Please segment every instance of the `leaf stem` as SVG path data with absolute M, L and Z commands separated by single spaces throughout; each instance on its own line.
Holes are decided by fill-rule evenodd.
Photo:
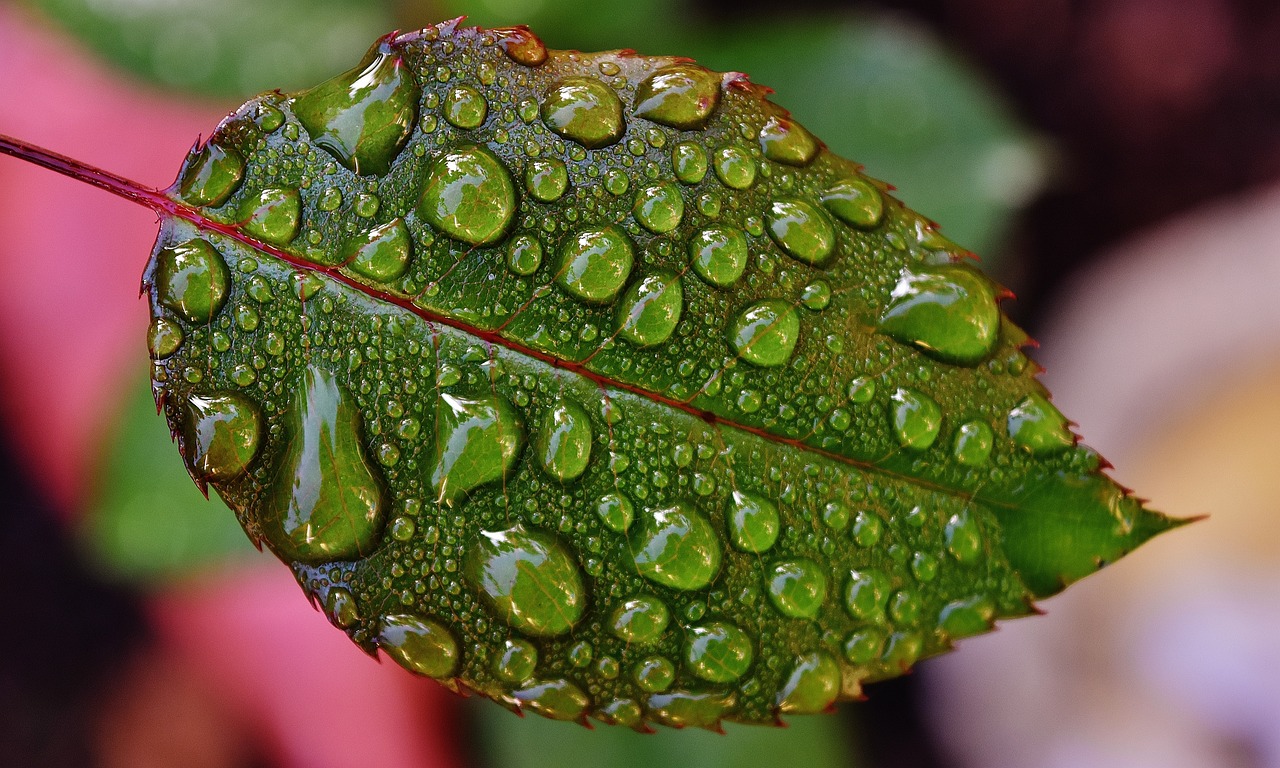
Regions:
M 173 213 L 176 203 L 158 190 L 145 186 L 126 178 L 24 141 L 0 134 L 0 153 L 23 160 L 97 187 L 131 201 L 145 206 L 159 213 L 166 212 Z

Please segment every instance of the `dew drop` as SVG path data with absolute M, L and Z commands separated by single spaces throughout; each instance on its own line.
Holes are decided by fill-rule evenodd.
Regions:
M 811 560 L 803 559 L 776 562 L 768 573 L 769 596 L 774 605 L 783 615 L 793 618 L 807 619 L 816 617 L 825 599 L 826 593 L 826 579 L 818 565 Z
M 940 610 L 938 621 L 938 629 L 950 639 L 956 639 L 984 633 L 991 629 L 995 613 L 995 606 L 992 600 L 984 596 L 976 596 L 950 602 Z
M 648 596 L 641 596 L 626 601 L 613 612 L 610 621 L 611 630 L 616 636 L 629 644 L 648 645 L 655 643 L 661 637 L 669 622 L 669 611 L 666 605 L 656 597 Z
M 630 526 L 634 515 L 634 508 L 632 502 L 624 495 L 617 492 L 606 494 L 599 499 L 597 506 L 597 512 L 605 526 L 612 531 L 619 533 L 625 533 Z
M 800 323 L 798 313 L 789 303 L 779 299 L 766 299 L 752 304 L 736 316 L 731 323 L 728 330 L 729 341 L 739 356 L 748 362 L 761 367 L 776 367 L 784 365 L 790 360 L 799 338 Z
M 526 67 L 536 67 L 541 65 L 548 59 L 548 53 L 544 43 L 526 27 L 521 26 L 491 30 L 500 35 L 498 43 L 512 60 Z
M 881 539 L 883 532 L 883 524 L 878 516 L 871 512 L 864 510 L 858 512 L 854 520 L 854 524 L 851 530 L 854 541 L 860 546 L 864 548 L 874 547 Z
M 531 275 L 537 271 L 542 262 L 543 250 L 541 245 L 537 239 L 528 235 L 522 235 L 512 240 L 507 250 L 507 267 L 517 275 L 526 276 Z
M 239 186 L 243 177 L 245 166 L 244 158 L 235 149 L 227 149 L 212 143 L 208 143 L 186 164 L 178 185 L 178 193 L 183 201 L 195 206 L 221 206 Z
M 952 516 L 947 522 L 944 533 L 947 549 L 959 562 L 969 564 L 976 563 L 982 555 L 983 545 L 981 534 L 977 521 L 968 511 L 963 511 Z
M 816 156 L 819 150 L 819 143 L 811 133 L 801 125 L 788 117 L 770 116 L 760 130 L 758 138 L 765 157 L 775 162 L 800 167 L 808 165 Z
M 1000 316 L 990 282 L 970 268 L 958 265 L 943 265 L 926 272 L 903 272 L 891 295 L 891 301 L 880 319 L 880 329 L 897 340 L 914 345 L 933 357 L 944 362 L 973 366 L 989 355 L 998 337 Z
M 724 185 L 735 190 L 744 190 L 749 188 L 755 183 L 757 168 L 755 161 L 747 151 L 738 147 L 730 146 L 721 149 L 715 153 L 714 168 L 717 176 Z
M 746 238 L 742 231 L 734 227 L 712 226 L 699 231 L 689 242 L 689 253 L 694 271 L 704 280 L 714 286 L 721 287 L 730 287 L 743 275 L 748 259 L 748 247 Z
M 662 234 L 672 231 L 681 223 L 684 210 L 683 198 L 675 185 L 668 183 L 642 188 L 637 194 L 633 208 L 633 212 L 638 222 L 651 232 Z
M 705 151 L 697 142 L 687 141 L 675 144 L 672 149 L 672 162 L 674 174 L 679 181 L 688 185 L 699 184 L 704 178 L 708 169 L 708 159 Z
M 867 621 L 878 621 L 883 618 L 889 590 L 889 579 L 882 572 L 874 570 L 855 570 L 851 572 L 845 593 L 845 606 L 849 614 L 855 619 Z
M 481 125 L 486 119 L 488 112 L 488 105 L 483 95 L 473 87 L 466 85 L 452 87 L 445 96 L 443 107 L 443 114 L 445 118 L 451 125 L 464 130 L 473 129 Z
M 537 158 L 527 164 L 525 174 L 525 186 L 530 195 L 541 202 L 553 202 L 558 199 L 564 194 L 568 187 L 569 180 L 567 167 L 564 162 L 556 158 Z
M 597 79 L 584 77 L 567 77 L 553 87 L 541 104 L 542 119 L 553 132 L 591 149 L 600 148 L 616 143 L 622 137 L 625 126 L 621 103 L 613 90 Z
M 751 639 L 743 630 L 728 622 L 719 621 L 693 627 L 687 631 L 684 649 L 684 660 L 687 669 L 697 677 L 712 683 L 729 683 L 741 678 L 748 670 L 754 658 L 754 653 Z
M 731 497 L 731 507 L 727 516 L 727 523 L 730 541 L 738 549 L 747 552 L 759 553 L 769 550 L 776 541 L 781 528 L 780 516 L 776 505 L 768 499 L 755 493 L 734 490 Z
M 596 716 L 607 724 L 629 727 L 636 727 L 640 725 L 642 717 L 641 707 L 632 699 L 618 699 L 610 702 L 596 712 Z
M 791 199 L 771 202 L 765 213 L 766 224 L 769 234 L 781 249 L 789 255 L 806 264 L 823 267 L 835 253 L 836 234 L 830 219 L 823 211 L 804 201 Z
M 408 229 L 402 219 L 396 218 L 390 222 L 367 231 L 348 241 L 342 251 L 343 263 L 360 275 L 379 282 L 388 282 L 398 279 L 407 271 L 412 248 Z
M 683 308 L 683 289 L 678 274 L 669 270 L 658 270 L 636 282 L 624 293 L 618 305 L 616 320 L 619 336 L 641 347 L 653 346 L 667 341 L 674 332 L 680 320 Z
M 580 570 L 573 558 L 561 543 L 551 535 L 517 526 L 501 531 L 483 531 L 465 556 L 464 575 L 494 609 L 512 627 L 532 635 L 541 637 L 561 635 L 569 631 L 582 616 L 587 598 Z
M 850 382 L 847 393 L 851 402 L 855 404 L 865 404 L 871 401 L 874 396 L 876 387 L 874 380 L 868 377 L 857 377 Z
M 931 397 L 910 389 L 900 388 L 891 397 L 890 414 L 893 431 L 901 445 L 912 450 L 922 451 L 932 446 L 939 433 L 942 421 L 941 407 Z
M 464 494 L 481 485 L 502 479 L 512 470 L 524 443 L 525 435 L 523 422 L 514 407 L 502 395 L 492 394 L 476 398 L 463 397 L 448 393 L 441 393 L 438 398 L 437 415 L 436 455 L 430 480 L 440 502 L 452 504 Z
M 705 128 L 718 103 L 720 94 L 720 76 L 694 64 L 677 64 L 658 69 L 641 83 L 636 89 L 634 114 L 647 120 L 671 127 L 686 130 Z
M 843 650 L 845 657 L 851 664 L 862 665 L 869 663 L 880 655 L 886 638 L 882 630 L 871 628 L 853 631 L 846 639 L 843 646 Z
M 294 240 L 299 230 L 301 213 L 301 201 L 297 189 L 267 188 L 246 198 L 241 202 L 238 213 L 243 231 L 252 237 L 274 245 L 286 245 Z
M 630 239 L 618 225 L 611 225 L 606 228 L 582 231 L 567 239 L 562 249 L 557 281 L 570 295 L 587 302 L 598 303 L 612 301 L 629 278 L 634 259 L 634 250 Z
M 573 399 L 560 398 L 544 412 L 535 437 L 534 449 L 542 467 L 551 476 L 562 482 L 571 481 L 582 475 L 589 463 L 592 440 L 592 429 L 589 416 L 584 408 Z
M 660 585 L 682 590 L 700 589 L 710 583 L 719 571 L 721 551 L 718 537 L 709 522 L 683 502 L 678 502 L 672 506 L 650 510 L 644 515 L 639 526 L 631 534 L 631 552 L 637 569 L 641 575 Z
M 633 675 L 638 687 L 647 692 L 658 692 L 666 690 L 674 682 L 675 668 L 671 661 L 663 657 L 653 656 L 643 660 L 636 665 Z
M 512 683 L 521 683 L 531 678 L 537 668 L 538 654 L 536 647 L 528 641 L 521 638 L 507 638 L 500 652 L 494 659 L 493 665 L 494 673 L 502 680 Z
M 816 713 L 824 711 L 834 703 L 841 689 L 842 675 L 838 662 L 828 652 L 816 651 L 800 657 L 778 694 L 777 703 L 780 712 L 801 713 Z
M 503 238 L 516 213 L 515 187 L 509 172 L 497 157 L 487 150 L 479 147 L 468 147 L 446 153 L 434 162 L 416 209 L 431 225 L 457 240 L 475 245 L 491 244 Z
M 656 693 L 648 697 L 646 704 L 650 716 L 658 723 L 677 728 L 697 727 L 715 730 L 719 728 L 720 720 L 734 708 L 735 699 L 733 693 L 677 691 L 666 693 Z
M 238 393 L 229 392 L 206 396 L 194 395 L 188 399 L 185 415 L 183 448 L 192 474 L 200 480 L 225 481 L 241 475 L 256 456 L 261 444 L 262 420 L 256 405 Z
M 1050 455 L 1071 447 L 1075 441 L 1064 416 L 1048 399 L 1039 394 L 1033 394 L 1028 396 L 1010 411 L 1007 424 L 1010 437 L 1027 451 L 1036 456 Z
M 324 609 L 331 622 L 339 628 L 346 629 L 354 625 L 359 619 L 355 598 L 348 589 L 337 587 L 329 590 L 324 602 Z
M 460 654 L 456 639 L 448 629 L 436 621 L 409 615 L 390 615 L 384 617 L 378 637 L 378 646 L 404 668 L 417 674 L 440 679 L 451 677 L 458 666 Z
M 816 311 L 824 310 L 829 304 L 832 293 L 830 286 L 826 281 L 818 280 L 808 285 L 802 290 L 800 298 L 801 304 L 807 308 Z
M 590 700 L 586 693 L 569 681 L 561 679 L 537 683 L 516 691 L 512 695 L 521 705 L 545 717 L 556 720 L 576 720 L 582 718 L 590 704 Z
M 177 245 L 164 248 L 158 253 L 155 275 L 155 291 L 160 303 L 176 312 L 190 323 L 209 324 L 225 303 L 229 290 L 229 271 L 221 255 L 207 240 L 196 238 Z
M 961 425 L 956 432 L 953 454 L 958 462 L 967 466 L 981 466 L 987 462 L 993 449 L 994 437 L 993 430 L 987 423 L 979 421 L 971 421 Z
M 179 324 L 165 318 L 158 317 L 153 319 L 148 329 L 147 342 L 150 357 L 155 360 L 165 359 L 175 353 L 184 340 L 184 335 Z
M 839 219 L 849 225 L 864 229 L 874 228 L 881 221 L 883 213 L 883 201 L 881 195 L 871 184 L 859 179 L 846 179 L 836 183 L 822 194 L 822 201 L 826 208 Z

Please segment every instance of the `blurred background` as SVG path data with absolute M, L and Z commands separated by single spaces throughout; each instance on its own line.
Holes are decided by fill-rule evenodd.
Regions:
M 1280 6 L 1264 0 L 579 0 L 0 0 L 0 130 L 152 185 L 168 185 L 189 145 L 239 103 L 265 89 L 306 87 L 353 65 L 376 36 L 465 14 L 482 26 L 529 23 L 551 47 L 691 55 L 713 69 L 746 71 L 837 152 L 860 162 L 967 248 L 1020 297 L 1004 307 L 1042 341 L 1046 383 L 1087 440 L 1117 465 L 1114 475 L 1172 515 L 1212 514 L 1043 604 L 1048 616 L 1012 622 L 903 678 L 869 687 L 869 703 L 843 705 L 835 716 L 794 718 L 788 730 L 728 726 L 726 736 L 665 730 L 654 737 L 514 716 L 369 660 L 305 604 L 286 568 L 254 550 L 220 502 L 205 502 L 186 477 L 146 388 L 145 308 L 135 291 L 156 227 L 150 212 L 11 159 L 0 157 L 0 545 L 7 571 L 0 645 L 0 766 L 195 766 L 200 767 L 706 765 L 1095 767 L 1280 766 L 1280 397 L 1280 45 Z

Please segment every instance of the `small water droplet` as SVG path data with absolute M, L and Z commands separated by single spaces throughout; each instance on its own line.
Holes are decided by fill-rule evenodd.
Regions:
M 870 548 L 879 543 L 883 533 L 883 524 L 879 517 L 870 511 L 862 510 L 855 516 L 852 534 L 854 541 L 863 548 Z
M 805 713 L 816 713 L 824 711 L 834 703 L 841 689 L 842 675 L 838 662 L 827 652 L 817 651 L 801 656 L 778 694 L 777 703 L 780 712 Z
M 686 130 L 703 128 L 708 122 L 718 103 L 720 92 L 720 76 L 694 64 L 677 64 L 658 69 L 641 83 L 636 89 L 634 114 L 651 121 L 671 127 Z
M 583 718 L 590 703 L 589 696 L 571 682 L 562 679 L 537 683 L 516 691 L 512 695 L 520 704 L 540 715 L 555 720 L 578 720 Z
M 777 200 L 771 203 L 765 213 L 766 223 L 769 234 L 781 249 L 789 255 L 806 264 L 823 267 L 835 253 L 836 235 L 833 225 L 826 213 L 804 201 L 803 200 Z
M 675 668 L 671 661 L 663 657 L 653 656 L 643 660 L 636 665 L 633 675 L 638 687 L 647 692 L 658 692 L 666 690 L 674 682 Z
M 407 271 L 412 248 L 408 229 L 403 219 L 398 218 L 367 231 L 348 241 L 343 248 L 342 260 L 350 269 L 367 278 L 380 282 L 388 282 L 398 279 Z
M 527 67 L 536 67 L 541 65 L 547 60 L 548 54 L 545 43 L 525 26 L 517 26 L 490 30 L 499 35 L 498 43 L 510 58 L 520 64 Z
M 769 596 L 774 605 L 783 615 L 793 618 L 815 618 L 821 608 L 826 596 L 826 579 L 818 565 L 812 561 L 804 559 L 777 562 L 771 568 L 768 576 Z
M 634 261 L 634 250 L 630 239 L 620 227 L 611 225 L 603 229 L 582 231 L 567 239 L 562 249 L 557 281 L 568 293 L 584 301 L 596 303 L 611 301 L 627 281 Z
M 488 113 L 488 105 L 483 95 L 473 87 L 466 85 L 462 85 L 451 88 L 444 97 L 443 113 L 446 120 L 455 127 L 466 130 L 476 128 L 484 122 Z
M 853 618 L 866 621 L 878 621 L 883 618 L 889 591 L 889 578 L 878 570 L 852 570 L 845 592 L 845 607 Z
M 646 704 L 649 716 L 659 723 L 676 728 L 698 727 L 714 730 L 720 728 L 720 721 L 734 708 L 735 698 L 733 693 L 676 691 L 666 693 L 655 693 L 647 698 Z
M 874 228 L 880 222 L 883 214 L 883 200 L 879 192 L 870 184 L 860 179 L 845 179 L 830 187 L 822 196 L 822 201 L 826 208 L 839 219 L 849 225 L 864 229 Z
M 826 281 L 818 280 L 808 285 L 802 290 L 800 299 L 802 304 L 807 308 L 816 311 L 824 310 L 829 304 L 832 294 L 830 286 Z
M 619 303 L 616 315 L 618 335 L 641 347 L 653 346 L 667 341 L 674 332 L 679 323 L 683 308 L 683 289 L 678 274 L 669 270 L 658 270 L 634 283 L 625 293 Z
M 467 492 L 484 484 L 502 479 L 512 470 L 524 443 L 524 425 L 514 407 L 502 395 L 492 394 L 476 398 L 463 397 L 448 393 L 441 393 L 438 398 L 436 443 L 438 452 L 430 480 L 440 502 L 451 504 Z
M 183 447 L 193 475 L 202 480 L 225 481 L 241 475 L 256 456 L 261 444 L 262 420 L 257 405 L 238 393 L 227 392 L 208 396 L 192 395 L 187 402 Z
M 776 505 L 768 499 L 755 493 L 734 490 L 731 497 L 731 507 L 727 516 L 727 523 L 730 541 L 737 548 L 743 551 L 757 553 L 766 551 L 772 547 L 776 541 L 781 528 L 780 516 Z
M 625 171 L 618 169 L 613 169 L 606 174 L 604 184 L 605 189 L 612 195 L 619 196 L 623 194 L 629 189 L 630 181 Z
M 683 141 L 674 145 L 672 149 L 672 161 L 674 174 L 678 180 L 687 185 L 699 184 L 704 178 L 708 169 L 708 160 L 706 152 L 699 144 L 691 141 Z
M 433 620 L 410 615 L 390 615 L 384 617 L 378 637 L 378 646 L 404 668 L 414 673 L 439 679 L 451 677 L 457 668 L 460 654 L 456 639 L 446 627 Z
M 687 631 L 684 652 L 685 666 L 696 676 L 711 683 L 729 683 L 741 678 L 750 667 L 754 657 L 754 651 L 750 637 L 741 629 L 729 622 L 717 621 L 705 625 L 692 627 Z
M 397 541 L 407 541 L 413 536 L 416 531 L 416 524 L 413 519 L 407 516 L 399 516 L 394 518 L 389 526 L 389 532 L 393 539 Z
M 637 727 L 641 724 L 642 712 L 640 706 L 634 700 L 628 699 L 613 700 L 597 711 L 596 716 L 607 724 L 629 727 Z
M 1071 447 L 1075 442 L 1074 437 L 1068 428 L 1067 420 L 1047 398 L 1037 393 L 1028 396 L 1010 411 L 1008 418 L 1008 433 L 1013 440 L 1035 456 L 1051 455 Z
M 655 597 L 646 595 L 630 599 L 618 607 L 613 613 L 610 620 L 610 627 L 615 635 L 629 644 L 648 645 L 657 642 L 665 630 L 669 622 L 669 611 L 665 603 Z
M 178 184 L 178 193 L 182 200 L 194 206 L 221 206 L 240 185 L 245 169 L 245 159 L 236 150 L 224 148 L 214 143 L 207 143 L 194 157 L 188 160 Z
M 609 493 L 601 497 L 597 505 L 597 512 L 605 526 L 616 533 L 625 533 L 630 526 L 633 519 L 634 509 L 631 501 L 624 495 L 620 493 Z
M 885 641 L 885 637 L 883 631 L 873 628 L 868 628 L 855 631 L 849 634 L 844 643 L 843 649 L 846 660 L 855 665 L 865 665 L 879 656 Z
M 521 683 L 532 677 L 535 672 L 538 660 L 538 653 L 536 647 L 528 641 L 521 638 L 508 638 L 504 643 L 502 650 L 494 659 L 493 666 L 494 672 L 500 679 L 512 683 Z
M 967 466 L 980 466 L 987 462 L 993 449 L 994 435 L 992 428 L 986 422 L 972 421 L 961 425 L 956 434 L 953 453 L 957 461 Z
M 587 600 L 586 590 L 577 563 L 561 543 L 549 534 L 529 530 L 520 524 L 502 531 L 481 531 L 480 537 L 467 553 L 464 574 L 485 599 L 512 627 L 535 636 L 554 636 L 567 633 L 582 616 Z
M 207 240 L 196 238 L 179 244 L 161 249 L 156 258 L 155 289 L 158 302 L 178 313 L 190 323 L 209 324 L 225 303 L 229 290 L 229 271 L 221 255 Z
M 717 287 L 727 287 L 732 285 L 743 275 L 748 259 L 748 247 L 745 235 L 738 228 L 719 226 L 712 226 L 702 230 L 692 237 L 689 244 L 689 252 L 694 270 L 703 280 Z
M 850 516 L 850 511 L 847 505 L 838 501 L 834 501 L 828 503 L 824 508 L 822 514 L 822 518 L 825 525 L 836 531 L 842 531 L 848 524 Z
M 543 250 L 541 244 L 536 238 L 528 235 L 522 235 L 512 240 L 507 251 L 507 267 L 516 274 L 524 276 L 533 275 L 542 264 Z
M 915 390 L 900 388 L 891 397 L 890 414 L 893 431 L 901 445 L 912 450 L 922 451 L 932 446 L 939 433 L 942 421 L 941 407 L 931 398 Z
M 976 519 L 967 511 L 963 511 L 952 516 L 947 522 L 945 530 L 945 538 L 948 550 L 959 562 L 970 564 L 976 563 L 980 558 L 983 552 L 983 543 L 979 526 Z
M 585 77 L 569 77 L 562 80 L 551 89 L 541 104 L 542 119 L 550 129 L 559 135 L 591 149 L 604 147 L 615 143 L 622 137 L 625 126 L 621 103 L 613 90 L 597 79 Z
M 990 283 L 973 269 L 958 265 L 942 265 L 925 272 L 903 272 L 891 295 L 891 300 L 880 319 L 880 329 L 897 340 L 914 345 L 936 359 L 954 364 L 975 365 L 989 355 L 999 335 L 1000 315 Z
M 334 625 L 343 629 L 351 628 L 359 619 L 358 610 L 355 599 L 349 590 L 340 587 L 336 587 L 329 590 L 324 602 L 324 611 Z
M 792 305 L 779 299 L 766 299 L 752 304 L 736 316 L 729 326 L 728 333 L 730 343 L 741 358 L 755 365 L 763 367 L 776 367 L 784 365 L 790 360 L 799 338 L 800 323 L 798 314 Z
M 995 613 L 995 605 L 990 598 L 983 596 L 975 596 L 950 602 L 940 611 L 938 619 L 938 629 L 947 635 L 950 640 L 984 633 L 991 629 Z
M 297 189 L 265 188 L 255 195 L 245 198 L 239 206 L 238 213 L 243 231 L 250 236 L 271 244 L 286 245 L 294 240 L 300 227 L 301 201 Z
M 643 188 L 637 194 L 633 208 L 633 212 L 638 222 L 653 233 L 663 234 L 674 230 L 682 220 L 684 208 L 683 198 L 675 185 L 667 183 Z
M 537 158 L 527 164 L 525 174 L 525 186 L 530 195 L 541 202 L 553 202 L 561 197 L 568 188 L 569 179 L 567 167 L 564 162 L 556 158 Z
M 369 219 L 376 215 L 381 205 L 381 200 L 378 195 L 370 193 L 362 193 L 357 196 L 354 207 L 354 211 L 356 215 L 362 218 Z
M 285 116 L 283 112 L 276 107 L 269 104 L 259 103 L 257 109 L 256 122 L 261 129 L 266 133 L 272 133 L 278 129 L 284 124 Z
M 572 399 L 560 398 L 544 412 L 535 436 L 535 452 L 547 473 L 562 482 L 574 480 L 585 471 L 589 463 L 592 440 L 592 429 L 589 416 L 584 408 Z
M 744 190 L 749 188 L 755 183 L 757 168 L 755 161 L 747 151 L 734 145 L 720 149 L 715 153 L 714 168 L 717 176 L 724 185 L 734 190 Z
M 503 239 L 516 211 L 515 188 L 509 172 L 497 157 L 487 150 L 479 147 L 467 147 L 444 154 L 434 162 L 416 208 L 431 225 L 457 240 L 475 245 L 489 244 Z
M 165 359 L 173 354 L 181 345 L 184 339 L 184 335 L 179 324 L 165 318 L 158 317 L 153 319 L 148 329 L 147 343 L 150 357 L 155 360 Z
M 788 117 L 770 116 L 761 128 L 758 137 L 763 152 L 766 158 L 775 162 L 800 167 L 807 165 L 815 158 L 819 150 L 819 143 L 812 134 L 801 125 Z
M 874 396 L 876 387 L 874 380 L 869 377 L 862 376 L 854 378 L 850 383 L 848 389 L 848 396 L 851 402 L 855 404 L 865 404 L 871 401 Z
M 648 510 L 631 536 L 631 548 L 633 559 L 641 575 L 660 585 L 682 590 L 700 589 L 710 583 L 719 571 L 721 556 L 720 544 L 716 533 L 708 521 L 682 501 L 668 507 Z

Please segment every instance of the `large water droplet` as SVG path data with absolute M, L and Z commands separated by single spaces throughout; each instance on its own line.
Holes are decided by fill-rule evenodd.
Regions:
M 1053 454 L 1071 447 L 1076 442 L 1068 427 L 1067 420 L 1056 407 L 1040 394 L 1033 394 L 1028 396 L 1010 411 L 1008 418 L 1008 433 L 1013 440 L 1034 455 L 1040 456 Z
M 646 645 L 654 643 L 661 637 L 669 622 L 669 611 L 666 605 L 656 597 L 646 595 L 627 600 L 613 612 L 610 622 L 610 627 L 615 635 L 629 644 Z
M 568 680 L 553 680 L 535 684 L 514 692 L 513 696 L 521 705 L 547 718 L 558 720 L 577 720 L 583 718 L 590 703 L 589 696 Z
M 730 343 L 742 359 L 761 367 L 775 367 L 784 365 L 790 360 L 799 338 L 800 322 L 796 309 L 788 302 L 778 299 L 767 299 L 752 304 L 736 316 L 729 326 L 728 333 Z
M 530 195 L 541 202 L 552 202 L 559 199 L 567 189 L 569 180 L 567 167 L 564 162 L 556 158 L 537 158 L 528 163 L 525 173 L 525 186 Z
M 989 458 L 994 445 L 994 434 L 992 429 L 987 423 L 979 421 L 972 421 L 963 424 L 958 428 L 955 439 L 953 454 L 958 462 L 967 466 L 979 466 L 985 464 Z
M 343 261 L 350 269 L 367 278 L 380 282 L 389 282 L 400 278 L 407 271 L 412 249 L 409 231 L 402 219 L 398 218 L 356 236 L 345 244 L 342 255 Z
M 208 142 L 194 158 L 188 161 L 178 185 L 178 192 L 183 201 L 196 206 L 218 206 L 225 202 L 241 183 L 245 167 L 244 159 L 237 150 L 225 148 Z
M 731 500 L 731 506 L 727 519 L 730 542 L 737 548 L 743 551 L 757 553 L 766 551 L 772 547 L 776 541 L 781 528 L 780 516 L 776 505 L 771 500 L 752 492 L 734 491 Z
M 745 235 L 741 230 L 733 227 L 712 226 L 702 230 L 690 239 L 689 252 L 694 270 L 705 281 L 717 287 L 727 287 L 732 285 L 743 275 L 748 259 L 748 247 Z
M 735 190 L 745 190 L 753 185 L 756 177 L 757 169 L 755 161 L 747 150 L 734 146 L 729 146 L 721 149 L 715 153 L 714 168 L 717 176 L 725 186 Z
M 442 679 L 452 676 L 457 667 L 460 655 L 456 639 L 448 629 L 436 621 L 409 615 L 390 615 L 384 617 L 378 637 L 378 646 L 404 668 L 421 675 Z
M 714 683 L 728 683 L 737 680 L 747 672 L 754 658 L 754 653 L 751 639 L 743 630 L 727 622 L 712 622 L 705 625 L 689 628 L 686 637 L 684 658 L 687 669 L 701 679 Z
M 897 340 L 917 346 L 931 356 L 945 362 L 968 365 L 976 364 L 988 355 L 998 338 L 1000 315 L 990 283 L 982 276 L 969 268 L 958 265 L 945 265 L 932 268 L 929 272 L 903 272 L 891 295 L 891 301 L 880 319 L 880 329 Z
M 263 533 L 284 559 L 314 563 L 368 556 L 380 537 L 386 516 L 384 488 L 368 463 L 361 440 L 361 418 L 358 406 L 328 371 L 311 366 L 304 371 L 302 385 L 284 422 L 286 433 L 281 442 L 285 449 L 273 486 L 264 503 Z
M 647 511 L 640 524 L 631 536 L 631 547 L 633 559 L 640 574 L 660 585 L 682 590 L 700 589 L 710 583 L 719 571 L 721 552 L 718 536 L 708 521 L 683 502 L 678 502 L 672 506 Z
M 505 641 L 502 651 L 494 658 L 493 667 L 496 675 L 507 682 L 520 683 L 532 677 L 537 665 L 538 655 L 536 647 L 528 641 L 520 638 L 509 638 Z
M 371 49 L 359 66 L 303 93 L 294 100 L 292 108 L 314 143 L 329 152 L 348 169 L 363 175 L 385 173 L 410 135 L 417 116 L 419 88 L 400 57 L 385 40 Z
M 841 689 L 842 675 L 838 662 L 829 653 L 818 651 L 801 656 L 778 694 L 778 707 L 781 712 L 806 713 L 817 713 L 828 709 L 835 701 Z
M 798 167 L 808 165 L 816 156 L 819 150 L 819 144 L 813 135 L 801 125 L 788 117 L 772 116 L 766 120 L 759 133 L 759 141 L 765 157 L 775 162 Z
M 625 128 L 621 103 L 613 89 L 597 79 L 584 77 L 568 77 L 555 84 L 541 104 L 542 119 L 553 132 L 589 148 L 599 148 L 616 143 L 621 137 Z
M 876 570 L 865 569 L 852 571 L 845 591 L 845 607 L 853 618 L 865 621 L 880 621 L 885 616 L 885 608 L 889 593 L 890 583 L 888 577 L 883 573 Z
M 181 345 L 184 339 L 184 335 L 179 324 L 166 318 L 158 317 L 153 319 L 148 328 L 147 344 L 150 357 L 155 360 L 165 359 L 173 354 Z
M 869 183 L 860 179 L 852 178 L 839 181 L 823 193 L 822 200 L 827 209 L 846 224 L 860 228 L 869 229 L 880 223 L 883 213 L 883 200 L 879 192 Z
M 543 413 L 535 438 L 535 452 L 543 468 L 553 477 L 563 482 L 578 478 L 586 469 L 590 458 L 592 439 L 592 429 L 589 416 L 584 408 L 574 400 L 561 398 Z
M 658 270 L 636 282 L 626 291 L 618 305 L 617 316 L 618 335 L 639 346 L 651 346 L 667 341 L 674 332 L 680 320 L 683 308 L 683 290 L 679 275 L 669 270 Z
M 472 399 L 442 392 L 439 396 L 437 411 L 437 455 L 430 480 L 440 502 L 451 504 L 468 491 L 484 484 L 502 479 L 512 470 L 524 442 L 525 432 L 523 422 L 514 407 L 498 393 Z
M 582 231 L 567 239 L 561 250 L 561 261 L 556 280 L 570 294 L 584 301 L 598 303 L 611 301 L 627 281 L 634 261 L 634 250 L 630 239 L 620 227 L 611 225 L 603 229 Z
M 450 89 L 444 98 L 443 111 L 444 117 L 451 125 L 464 130 L 473 129 L 481 125 L 484 121 L 488 112 L 488 105 L 483 95 L 473 87 L 466 85 L 460 85 Z
M 187 402 L 183 445 L 193 474 L 201 480 L 226 481 L 242 474 L 255 457 L 260 446 L 262 431 L 261 417 L 257 406 L 240 394 L 230 392 L 206 396 L 194 395 Z
M 820 567 L 811 560 L 799 559 L 774 563 L 768 574 L 769 596 L 774 605 L 784 616 L 807 619 L 816 617 L 821 608 L 826 596 L 826 579 Z
M 834 227 L 826 213 L 802 200 L 779 200 L 771 203 L 766 211 L 766 223 L 769 234 L 783 251 L 804 263 L 820 267 L 825 266 L 828 260 L 835 252 L 836 236 Z
M 582 616 L 587 598 L 580 571 L 574 559 L 560 542 L 549 534 L 529 530 L 520 525 L 501 531 L 483 531 L 466 556 L 464 571 L 466 577 L 504 619 L 513 627 L 534 636 L 553 636 L 567 633 Z
M 264 242 L 277 245 L 286 245 L 293 241 L 298 232 L 301 219 L 301 201 L 297 189 L 265 188 L 257 194 L 245 198 L 239 206 L 238 213 L 243 231 L 249 235 Z
M 358 607 L 355 598 L 348 589 L 340 587 L 334 587 L 329 589 L 324 601 L 324 612 L 333 624 L 338 627 L 344 629 L 352 627 L 359 619 Z
M 657 722 L 675 728 L 697 727 L 711 729 L 717 729 L 722 718 L 731 711 L 736 700 L 733 693 L 708 692 L 672 691 L 668 693 L 656 693 L 648 697 L 646 705 L 650 717 Z
M 660 68 L 642 82 L 636 89 L 634 114 L 648 120 L 672 127 L 687 130 L 702 128 L 708 122 L 718 103 L 720 92 L 720 76 L 694 64 L 678 64 Z
M 516 211 L 515 188 L 509 172 L 499 159 L 487 150 L 479 147 L 468 147 L 446 153 L 434 162 L 416 208 L 430 224 L 457 240 L 475 245 L 489 244 L 503 239 Z
M 932 446 L 939 433 L 942 421 L 942 412 L 938 403 L 926 395 L 911 389 L 899 388 L 891 397 L 890 414 L 893 431 L 901 445 L 912 450 L 924 450 Z
M 208 324 L 225 303 L 229 289 L 229 272 L 221 254 L 205 239 L 196 238 L 174 246 L 163 248 L 158 255 L 155 276 L 155 288 L 159 302 L 175 311 L 190 323 Z
M 672 231 L 681 223 L 684 210 L 683 198 L 675 184 L 667 183 L 643 188 L 637 194 L 633 208 L 633 212 L 638 222 L 651 232 L 662 234 Z

